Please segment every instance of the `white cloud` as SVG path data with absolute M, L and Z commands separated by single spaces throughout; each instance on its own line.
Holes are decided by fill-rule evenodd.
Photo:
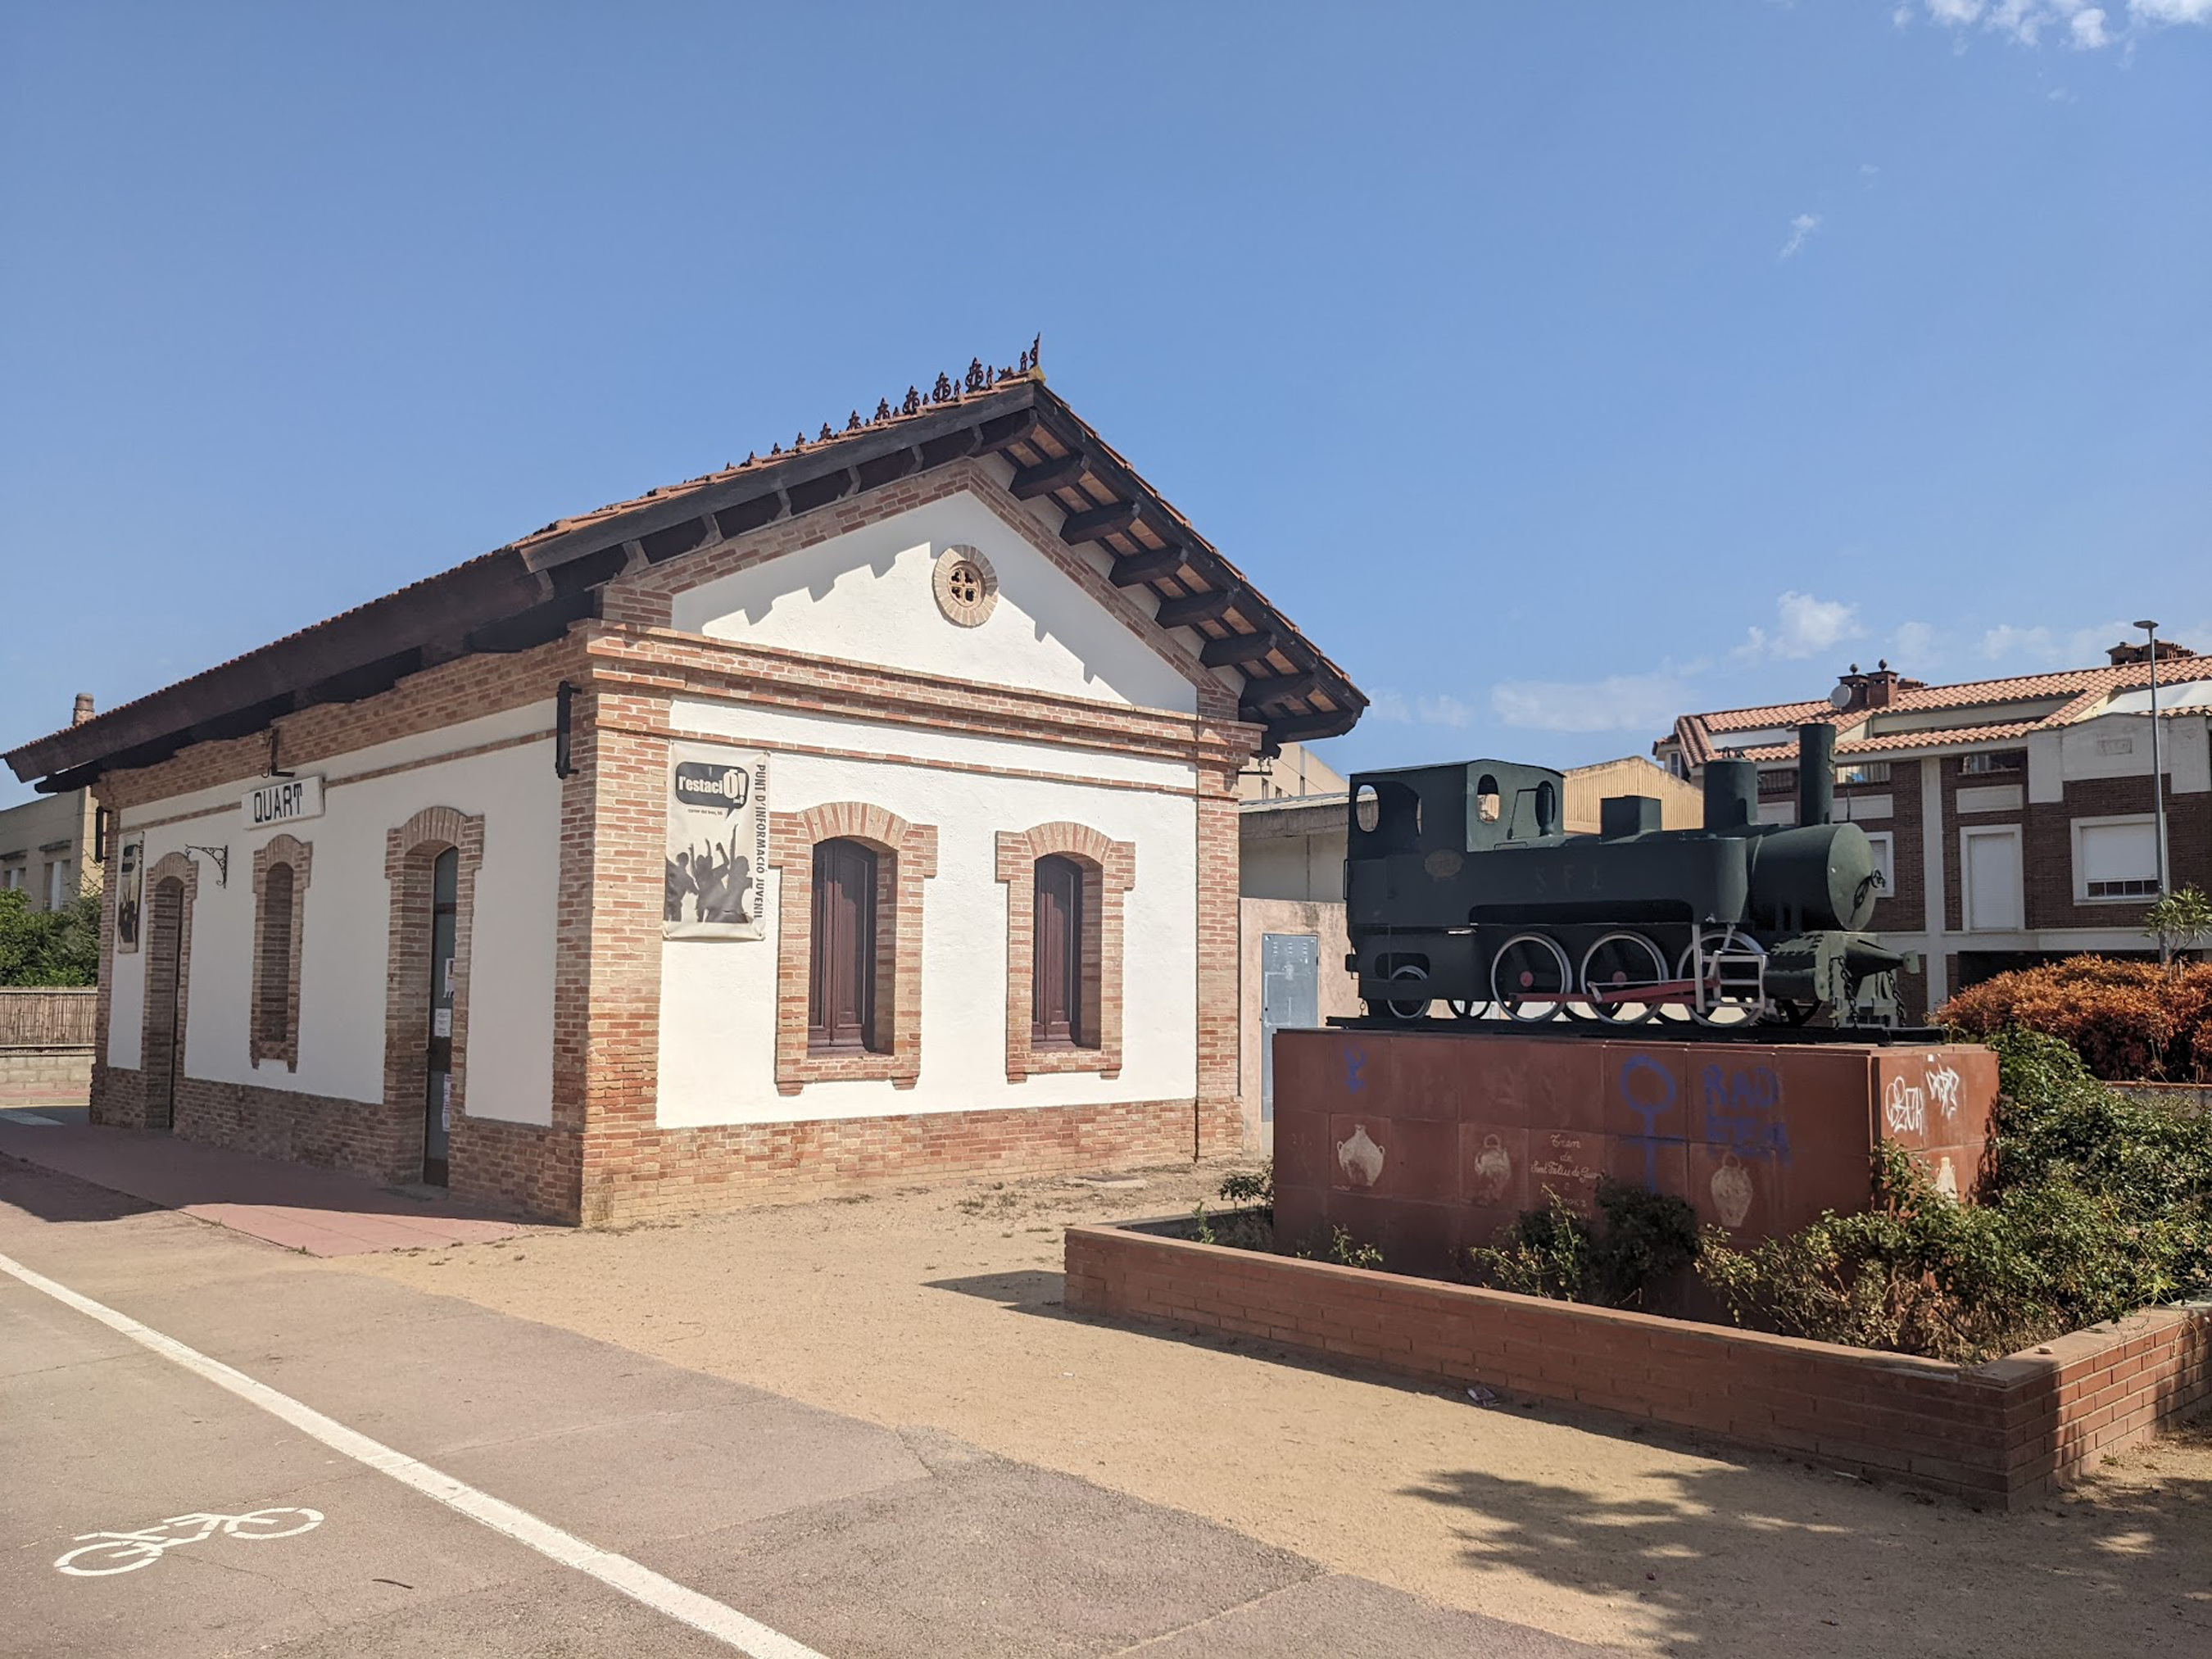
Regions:
M 1387 690 L 1376 691 L 1371 696 L 1366 714 L 1368 719 L 1380 723 L 1396 724 L 1410 723 L 1412 716 L 1407 700 L 1401 693 Z
M 1796 255 L 1810 234 L 1819 228 L 1821 223 L 1820 216 L 1802 212 L 1790 221 L 1791 234 L 1778 253 L 1778 258 L 1786 260 Z
M 1595 681 L 1522 681 L 1500 684 L 1492 690 L 1492 710 L 1501 723 L 1512 727 L 1563 732 L 1632 732 L 1644 733 L 1668 729 L 1674 719 L 1693 704 L 1687 683 L 1694 669 L 1678 671 L 1668 665 L 1654 673 L 1613 676 Z
M 2061 632 L 2045 625 L 2023 627 L 2004 623 L 1985 630 L 1978 649 L 1984 659 L 2013 670 L 2074 668 L 2101 665 L 2107 648 L 2136 632 L 2116 619 Z
M 2212 24 L 2212 0 L 2129 0 L 2130 16 L 2154 24 Z
M 1432 694 L 1419 696 L 1415 702 L 1416 715 L 1420 724 L 1456 729 L 1473 724 L 1476 711 L 1459 699 L 1448 694 Z
M 1747 630 L 1747 640 L 1732 653 L 1739 661 L 1771 658 L 1802 659 L 1826 653 L 1843 641 L 1862 636 L 1864 631 L 1858 620 L 1856 605 L 1793 592 L 1784 592 L 1777 601 L 1777 623 L 1772 631 L 1755 625 Z
M 1929 623 L 1909 620 L 1894 629 L 1891 660 L 1899 665 L 1900 672 L 1914 678 L 1926 679 L 1939 670 L 1936 629 Z
M 1954 47 L 1963 47 L 1966 32 L 1978 28 L 2026 47 L 2038 47 L 2047 30 L 2057 32 L 2076 51 L 2096 51 L 2112 44 L 2116 38 L 2111 11 L 2081 0 L 1923 0 L 1923 9 L 1931 21 L 1954 30 Z M 2128 24 L 2143 28 L 2181 25 L 2212 26 L 2212 0 L 2127 0 Z M 1910 5 L 1899 5 L 1891 17 L 1900 29 L 1911 19 Z

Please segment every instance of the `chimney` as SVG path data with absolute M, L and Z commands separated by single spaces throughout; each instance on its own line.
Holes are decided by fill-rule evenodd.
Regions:
M 1865 708 L 1879 708 L 1889 706 L 1901 684 L 1901 676 L 1891 669 L 1886 659 L 1881 659 L 1875 672 L 1863 677 L 1865 690 Z
M 71 724 L 72 727 L 82 726 L 94 718 L 94 700 L 90 694 L 80 693 L 76 695 Z
M 2148 644 L 2124 641 L 2106 650 L 2111 665 L 2117 667 L 2142 664 L 2151 659 L 2151 649 Z M 2196 656 L 2195 652 L 2167 639 L 2156 641 L 2156 658 L 2160 662 Z
M 1833 810 L 1835 727 L 1827 722 L 1815 721 L 1800 726 L 1798 735 L 1797 823 L 1801 825 L 1825 824 L 1832 820 Z

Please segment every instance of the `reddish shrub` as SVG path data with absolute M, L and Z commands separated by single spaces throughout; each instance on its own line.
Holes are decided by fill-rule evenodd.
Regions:
M 1962 991 L 1934 1012 L 1935 1020 L 1980 1038 L 2012 1027 L 2055 1036 L 2079 1053 L 2094 1075 L 2106 1080 L 2212 1081 L 2212 963 L 2187 964 L 2176 974 L 2154 963 L 2082 956 L 2059 963 L 2003 974 Z

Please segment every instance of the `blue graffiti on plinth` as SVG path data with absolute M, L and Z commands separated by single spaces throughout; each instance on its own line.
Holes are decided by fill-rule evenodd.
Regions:
M 1357 1093 L 1366 1085 L 1363 1074 L 1365 1060 L 1364 1049 L 1347 1048 L 1343 1051 L 1345 1067 L 1345 1089 L 1347 1093 Z
M 1721 1064 L 1708 1064 L 1701 1073 L 1705 1139 L 1746 1161 L 1769 1160 L 1788 1166 L 1791 1160 L 1779 1079 L 1771 1066 L 1727 1067 Z
M 1675 1106 L 1679 1092 L 1672 1073 L 1650 1055 L 1639 1054 L 1630 1057 L 1620 1068 L 1617 1085 L 1621 1102 L 1642 1120 L 1643 1133 L 1621 1138 L 1644 1149 L 1644 1186 L 1656 1191 L 1657 1185 L 1657 1150 L 1662 1146 L 1686 1146 L 1687 1137 L 1657 1133 L 1658 1119 Z M 1638 1087 L 1639 1077 L 1656 1080 L 1656 1088 L 1650 1084 Z

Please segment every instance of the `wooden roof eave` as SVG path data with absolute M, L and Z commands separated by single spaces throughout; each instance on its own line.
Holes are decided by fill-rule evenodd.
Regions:
M 81 787 L 106 772 L 154 763 L 191 743 L 245 734 L 301 708 L 374 695 L 408 674 L 471 651 L 528 649 L 598 611 L 598 592 L 639 553 L 652 562 L 964 457 L 1005 452 L 1049 431 L 1069 483 L 1095 477 L 1114 499 L 1099 524 L 1117 586 L 1150 585 L 1164 605 L 1189 597 L 1175 580 L 1186 567 L 1228 599 L 1206 617 L 1224 633 L 1201 635 L 1200 660 L 1243 672 L 1247 692 L 1239 716 L 1265 727 L 1271 743 L 1339 734 L 1355 724 L 1367 701 L 1352 684 L 1036 376 L 1027 375 L 907 416 L 565 521 L 6 754 L 17 776 L 51 793 Z

